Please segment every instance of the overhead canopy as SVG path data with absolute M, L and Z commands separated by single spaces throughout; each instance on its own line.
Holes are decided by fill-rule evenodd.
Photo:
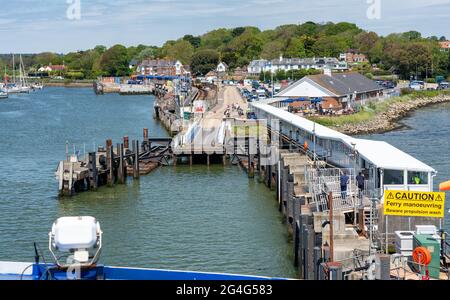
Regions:
M 433 168 L 420 161 L 408 154 L 385 142 L 362 139 L 357 139 L 344 134 L 296 115 L 270 105 L 258 103 L 250 103 L 255 108 L 261 110 L 280 120 L 292 125 L 311 134 L 315 134 L 319 138 L 341 141 L 349 147 L 352 147 L 354 143 L 356 149 L 362 158 L 379 168 L 395 170 L 405 170 L 423 172 L 436 172 Z

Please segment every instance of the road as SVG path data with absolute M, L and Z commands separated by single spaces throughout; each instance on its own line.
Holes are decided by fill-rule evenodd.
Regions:
M 249 105 L 241 95 L 237 87 L 233 86 L 225 86 L 220 89 L 218 103 L 215 107 L 203 115 L 203 118 L 191 129 L 190 134 L 185 136 L 182 140 L 182 142 L 174 152 L 179 152 L 190 151 L 194 146 L 194 151 L 198 153 L 207 152 L 214 153 L 218 153 L 223 150 L 223 146 L 221 143 L 220 135 L 223 130 L 223 126 L 222 125 L 225 111 L 230 107 L 230 117 L 235 118 L 240 118 L 237 110 L 232 110 L 231 108 L 233 104 L 238 104 L 245 114 Z M 184 131 L 183 135 L 186 134 Z
M 237 104 L 242 108 L 244 113 L 246 113 L 248 107 L 248 103 L 246 101 L 241 95 L 237 87 L 235 86 L 225 86 L 220 89 L 219 95 L 219 100 L 217 105 L 205 115 L 205 118 L 216 118 L 223 119 L 224 113 L 229 106 L 231 108 L 233 104 Z M 239 116 L 237 112 L 230 109 L 230 117 L 234 117 L 238 118 Z

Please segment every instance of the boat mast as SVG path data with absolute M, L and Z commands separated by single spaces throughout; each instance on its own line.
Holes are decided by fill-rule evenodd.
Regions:
M 16 84 L 15 69 L 15 59 L 14 54 L 12 54 L 13 68 L 13 84 Z
M 22 56 L 20 53 L 20 62 L 21 78 L 21 82 L 22 86 L 27 86 L 27 84 L 25 76 L 25 69 L 22 58 Z

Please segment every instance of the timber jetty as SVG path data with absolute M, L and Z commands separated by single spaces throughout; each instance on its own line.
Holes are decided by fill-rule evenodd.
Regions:
M 125 136 L 122 142 L 117 144 L 115 148 L 111 139 L 106 140 L 105 146 L 99 146 L 97 152 L 92 152 L 80 159 L 74 154 L 69 156 L 68 151 L 68 146 L 66 146 L 66 160 L 60 161 L 55 174 L 58 180 L 58 188 L 60 196 L 72 196 L 79 192 L 91 190 L 95 190 L 99 187 L 105 185 L 112 186 L 115 184 L 125 184 L 127 180 L 127 176 L 133 176 L 134 179 L 139 179 L 140 175 L 144 175 L 148 174 L 159 166 L 164 165 L 168 165 L 172 157 L 171 144 L 172 138 L 149 138 L 149 131 L 144 127 L 143 134 L 144 141 L 140 144 L 138 140 L 129 141 L 129 137 Z

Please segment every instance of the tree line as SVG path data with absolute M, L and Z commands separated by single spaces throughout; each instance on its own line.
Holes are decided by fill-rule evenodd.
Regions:
M 334 23 L 321 23 L 307 22 L 299 25 L 293 24 L 283 25 L 273 29 L 263 31 L 256 27 L 223 28 L 211 31 L 199 36 L 186 35 L 177 40 L 170 40 L 160 47 L 144 45 L 129 47 L 117 45 L 111 47 L 99 46 L 89 50 L 60 54 L 48 52 L 23 56 L 24 63 L 30 71 L 38 69 L 40 66 L 64 64 L 67 68 L 65 76 L 80 79 L 86 78 L 91 79 L 101 76 L 128 76 L 134 71 L 129 68 L 129 62 L 134 59 L 139 62 L 145 59 L 178 59 L 184 64 L 191 66 L 194 75 L 204 75 L 215 67 L 219 61 L 224 61 L 232 69 L 245 66 L 255 59 L 275 59 L 282 55 L 287 58 L 324 57 L 336 57 L 350 49 L 356 49 L 367 55 L 370 64 L 358 66 L 359 71 L 368 73 L 373 72 L 372 65 L 376 64 L 379 72 L 393 72 L 408 80 L 412 74 L 422 78 L 440 75 L 450 76 L 450 59 L 449 52 L 441 51 L 439 42 L 447 39 L 443 37 L 423 37 L 417 30 L 403 33 L 394 33 L 387 36 L 380 36 L 374 32 L 366 31 L 351 23 L 346 22 Z M 2 55 L 0 59 L 0 66 L 11 68 L 10 56 Z M 278 73 L 278 77 L 289 76 Z M 293 77 L 303 76 L 295 73 Z

